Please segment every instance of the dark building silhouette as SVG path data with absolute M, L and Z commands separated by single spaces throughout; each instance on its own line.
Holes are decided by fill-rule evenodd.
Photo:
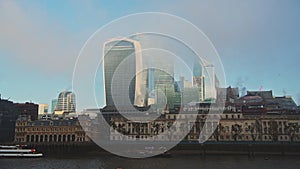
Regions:
M 2 100 L 0 97 L 0 142 L 10 142 L 14 140 L 15 130 L 15 124 L 16 120 L 18 117 L 18 111 L 17 111 L 13 102 L 6 100 Z
M 30 119 L 33 121 L 38 119 L 38 104 L 36 104 L 27 102 L 25 103 L 14 103 L 16 109 L 18 113 L 19 114 L 23 116 L 30 116 Z

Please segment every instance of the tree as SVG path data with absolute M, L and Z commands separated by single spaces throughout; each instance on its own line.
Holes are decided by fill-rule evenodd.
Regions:
M 289 136 L 291 142 L 293 142 L 295 139 L 296 138 L 298 137 L 297 132 L 299 129 L 299 127 L 297 123 L 290 123 L 286 124 L 284 129 L 286 134 Z
M 272 138 L 272 141 L 278 141 L 278 125 L 276 121 L 272 120 L 271 122 L 270 120 L 270 127 L 269 125 L 268 131 Z
M 219 123 L 216 128 L 213 134 L 216 139 L 217 142 L 219 142 L 219 137 L 221 133 L 222 132 L 224 127 L 220 124 L 222 123 Z
M 237 139 L 240 135 L 242 131 L 242 126 L 238 124 L 233 124 L 235 125 L 232 125 L 231 130 L 232 138 L 235 140 L 233 141 L 237 141 Z
M 260 120 L 256 120 L 254 124 L 252 122 L 251 126 L 250 124 L 247 129 L 251 134 L 252 141 L 256 141 L 257 138 L 260 134 L 261 136 L 261 125 L 259 121 Z

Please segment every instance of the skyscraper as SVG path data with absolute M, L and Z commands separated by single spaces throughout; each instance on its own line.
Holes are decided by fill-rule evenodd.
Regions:
M 71 93 L 73 92 L 68 91 L 64 91 L 60 93 L 58 97 L 57 104 L 55 110 L 56 111 L 70 112 L 74 112 L 76 111 L 75 94 Z
M 58 100 L 56 99 L 52 99 L 51 104 L 51 112 L 52 114 L 55 110 L 57 105 Z
M 205 90 L 203 89 L 205 89 L 204 85 L 205 87 L 204 81 L 203 68 L 201 64 L 199 62 L 195 61 L 193 67 L 193 72 L 192 83 L 193 87 L 195 87 L 199 89 L 199 101 L 203 101 L 205 98 Z
M 146 73 L 141 73 L 142 67 L 143 69 L 140 42 L 131 39 L 124 38 L 120 39 L 113 39 L 105 43 L 103 49 L 103 61 L 105 92 L 106 106 L 127 106 L 129 104 L 141 107 L 145 106 L 146 101 L 145 94 L 146 87 L 145 78 L 142 76 Z

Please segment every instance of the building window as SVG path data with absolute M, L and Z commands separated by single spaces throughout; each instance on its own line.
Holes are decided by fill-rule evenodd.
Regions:
M 63 142 L 66 142 L 66 135 L 63 135 Z

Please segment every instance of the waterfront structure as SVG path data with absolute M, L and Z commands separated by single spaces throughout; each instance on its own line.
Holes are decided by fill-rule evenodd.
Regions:
M 115 130 L 111 130 L 110 139 L 113 140 L 144 140 L 154 138 L 157 140 L 166 141 L 174 141 L 184 137 L 184 141 L 198 141 L 199 139 L 200 132 L 204 133 L 202 140 L 218 142 L 226 141 L 235 142 L 241 141 L 256 142 L 300 142 L 300 117 L 299 112 L 295 111 L 293 101 L 291 101 L 289 97 L 278 98 L 284 102 L 279 104 L 290 105 L 283 108 L 277 108 L 277 113 L 274 113 L 274 109 L 270 110 L 264 107 L 270 107 L 269 102 L 265 102 L 263 97 L 267 97 L 272 95 L 272 92 L 260 93 L 255 95 L 251 92 L 248 92 L 248 95 L 238 98 L 238 89 L 231 87 L 223 91 L 231 93 L 226 100 L 229 102 L 226 106 L 223 114 L 208 113 L 211 109 L 211 105 L 216 103 L 192 103 L 185 105 L 182 113 L 171 111 L 167 111 L 154 121 L 137 121 L 129 120 L 119 115 L 111 116 L 112 126 Z M 176 120 L 176 127 L 172 127 L 168 134 L 162 134 L 166 131 L 173 125 Z M 129 137 L 120 136 L 119 133 L 129 136 Z M 277 101 L 276 97 L 271 96 L 271 98 Z M 235 105 L 243 107 L 241 109 Z
M 19 115 L 30 116 L 30 119 L 33 121 L 38 119 L 38 104 L 31 103 L 27 102 L 23 103 L 14 103 L 15 106 L 19 114 Z
M 184 137 L 184 141 L 198 141 L 200 132 L 212 134 L 210 135 L 204 135 L 202 139 L 210 141 L 254 141 L 272 142 L 276 141 L 295 142 L 300 142 L 300 115 L 266 115 L 258 117 L 251 115 L 244 115 L 241 113 L 226 113 L 221 115 L 215 114 L 198 114 L 192 111 L 190 111 L 183 114 L 177 114 L 170 113 L 164 115 L 152 122 L 134 121 L 127 120 L 120 116 L 113 116 L 113 128 L 116 130 L 111 130 L 110 139 L 113 140 L 122 140 L 126 138 L 119 135 L 120 132 L 128 136 L 126 140 L 141 140 L 149 138 L 164 141 L 174 141 Z M 172 127 L 172 129 L 168 135 L 162 133 L 168 130 L 171 125 L 176 121 L 176 127 Z M 221 118 L 220 123 L 218 120 L 219 116 Z M 210 118 L 212 120 L 205 121 Z M 216 116 L 214 117 L 207 117 L 209 116 Z
M 105 98 L 106 106 L 113 106 L 117 103 L 117 106 L 128 106 L 128 104 L 137 106 L 142 107 L 146 106 L 146 82 L 147 78 L 143 77 L 146 73 L 141 73 L 142 65 L 141 47 L 139 42 L 131 39 L 125 38 L 120 39 L 113 39 L 108 41 L 104 44 L 103 51 L 103 59 Z M 128 102 L 128 95 L 129 97 L 129 104 Z
M 60 112 L 64 112 L 71 113 L 76 111 L 76 107 L 75 94 L 69 91 L 64 91 L 60 93 L 58 97 L 57 104 L 55 110 L 56 111 Z
M 61 119 L 53 120 L 55 119 L 43 120 L 39 120 L 31 121 L 28 117 L 24 116 L 20 116 L 16 122 L 15 127 L 15 142 L 20 143 L 53 143 L 60 142 L 58 143 L 75 142 L 86 142 L 90 140 L 86 135 L 79 122 L 77 118 L 71 119 Z

